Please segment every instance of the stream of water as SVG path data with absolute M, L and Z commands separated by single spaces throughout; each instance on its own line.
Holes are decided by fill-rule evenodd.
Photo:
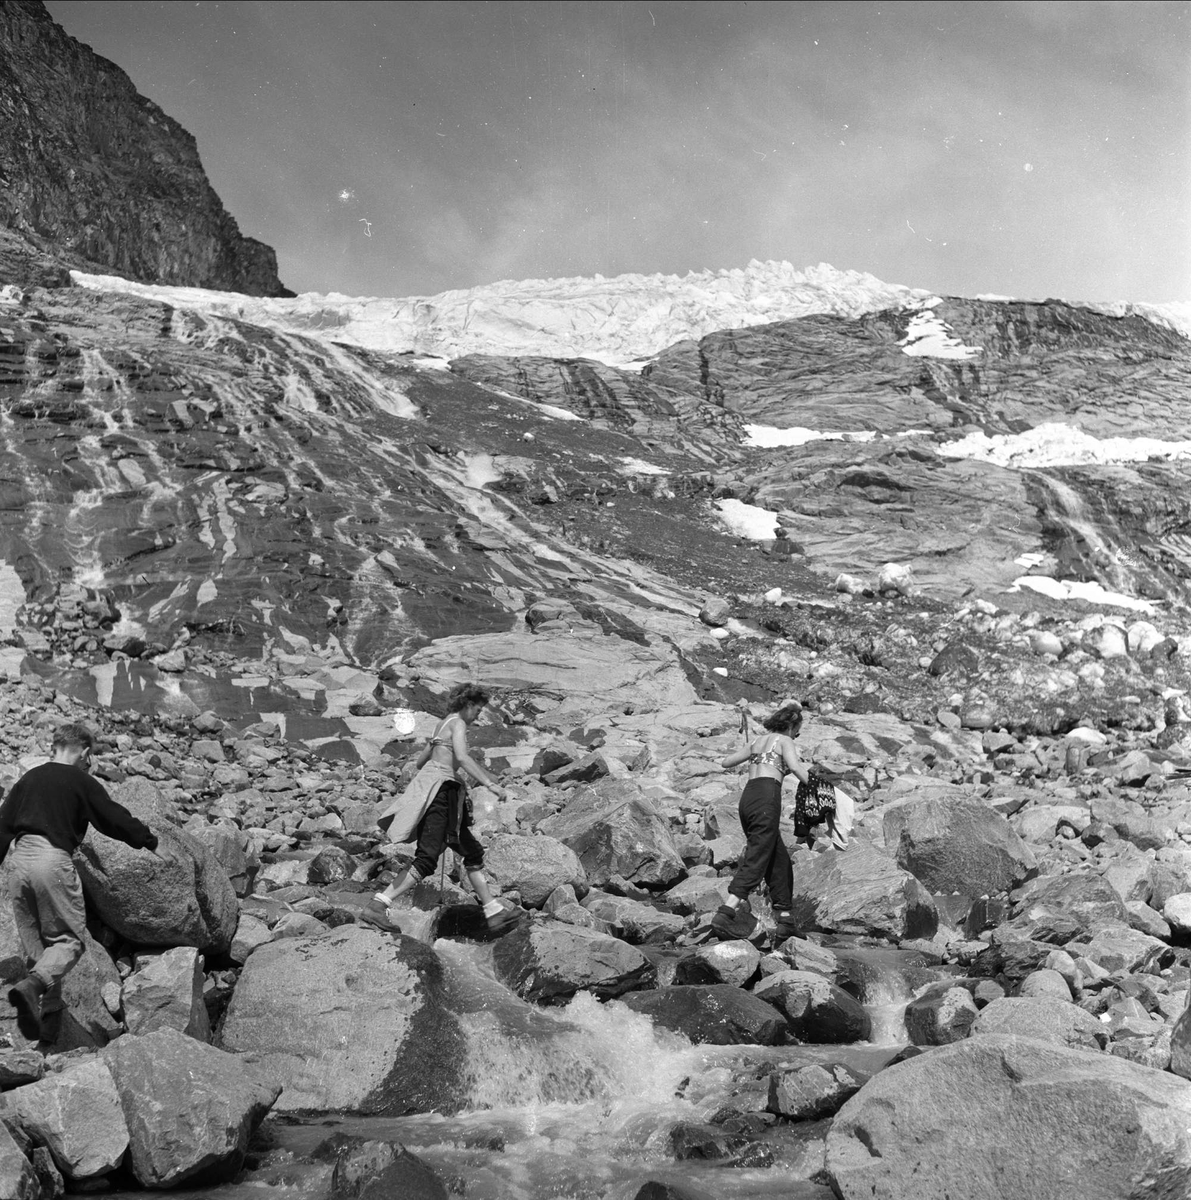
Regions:
M 884 1066 L 905 1041 L 901 1017 L 908 994 L 894 971 L 871 1006 L 877 1042 L 846 1046 L 695 1045 L 614 1001 L 603 1004 L 583 993 L 561 1009 L 541 1009 L 526 1003 L 494 979 L 490 946 L 440 940 L 434 945 L 445 965 L 451 1006 L 460 1016 L 469 1045 L 464 1109 L 456 1116 L 267 1118 L 253 1146 L 254 1170 L 237 1182 L 195 1191 L 108 1193 L 115 1200 L 136 1200 L 153 1194 L 187 1200 L 325 1200 L 330 1190 L 330 1167 L 307 1159 L 323 1140 L 338 1133 L 401 1144 L 424 1159 L 446 1181 L 465 1181 L 466 1200 L 613 1200 L 632 1195 L 647 1178 L 689 1185 L 726 1200 L 760 1197 L 822 1197 L 823 1191 L 808 1181 L 823 1163 L 823 1140 L 830 1122 L 778 1123 L 764 1136 L 772 1164 L 744 1169 L 702 1161 L 675 1161 L 669 1131 L 679 1122 L 706 1122 L 724 1106 L 756 1109 L 769 1071 L 780 1064 L 840 1062 L 868 1076 Z

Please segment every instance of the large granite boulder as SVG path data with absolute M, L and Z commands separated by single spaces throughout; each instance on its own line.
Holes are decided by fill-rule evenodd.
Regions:
M 577 854 L 585 869 L 590 885 L 601 888 L 616 876 L 645 887 L 666 888 L 685 875 L 685 867 L 672 837 L 668 821 L 633 781 L 607 779 L 576 791 L 562 812 L 541 822 L 540 831 L 563 842 Z
M 692 1042 L 719 1045 L 745 1044 L 778 1045 L 786 1041 L 787 1023 L 784 1015 L 771 1005 L 751 994 L 729 984 L 680 985 L 635 992 L 622 997 L 621 1002 L 632 1010 L 649 1016 L 655 1023 L 684 1035 Z
M 174 1029 L 161 1029 L 147 1035 L 120 1038 L 101 1052 L 116 1086 L 127 1126 L 132 1171 L 140 1184 L 149 1189 L 214 1183 L 230 1177 L 242 1166 L 250 1135 L 276 1101 L 282 1085 L 264 1078 L 261 1071 L 237 1056 L 199 1042 Z
M 919 1046 L 933 1046 L 949 1044 L 966 1038 L 979 1012 L 970 991 L 949 981 L 941 981 L 926 986 L 905 1008 L 905 1026 L 911 1042 Z
M 393 1115 L 413 1111 L 456 1111 L 463 1103 L 464 1044 L 456 1019 L 446 1008 L 441 963 L 433 950 L 413 939 L 349 924 L 320 937 L 283 939 L 258 947 L 247 960 L 221 1027 L 220 1043 L 224 1049 L 249 1053 L 258 1058 L 268 1078 L 284 1087 L 277 1109 L 345 1111 Z
M 884 815 L 883 826 L 886 848 L 893 851 L 896 863 L 914 875 L 931 893 L 960 893 L 975 897 L 1005 892 L 1022 882 L 1038 866 L 1034 855 L 1004 816 L 978 801 L 960 795 L 948 796 L 935 795 L 891 807 Z
M 1048 996 L 1004 997 L 993 1000 L 977 1014 L 970 1028 L 970 1037 L 994 1036 L 1019 1037 L 1052 1043 L 1068 1047 L 1095 1050 L 1103 1049 L 1109 1039 L 1107 1029 L 1097 1018 L 1070 1001 Z
M 938 914 L 931 896 L 917 879 L 898 865 L 886 854 L 869 843 L 858 843 L 844 851 L 828 850 L 800 860 L 795 872 L 792 920 L 804 930 L 875 936 L 898 940 L 932 937 L 938 928 Z
M 773 1005 L 786 1016 L 790 1031 L 799 1041 L 817 1043 L 848 1043 L 869 1039 L 871 1032 L 870 1016 L 858 1001 L 823 976 L 809 971 L 785 970 L 766 977 L 754 987 L 754 996 Z
M 498 978 L 526 999 L 542 1003 L 563 1003 L 580 990 L 589 991 L 601 998 L 615 997 L 634 989 L 651 986 L 656 980 L 656 969 L 640 950 L 618 939 L 592 929 L 555 922 L 540 922 L 536 920 L 504 936 L 494 944 L 493 960 Z
M 504 889 L 515 889 L 520 893 L 522 904 L 530 908 L 540 908 L 556 887 L 569 885 L 582 892 L 587 886 L 587 877 L 582 862 L 572 849 L 554 837 L 544 836 L 530 837 L 512 834 L 497 834 L 488 838 L 484 858 L 486 873 Z
M 137 956 L 134 972 L 124 981 L 123 1004 L 125 1021 L 129 1034 L 148 1034 L 159 1029 L 175 1029 L 203 1042 L 210 1041 L 210 1025 L 203 997 L 204 978 L 202 958 L 193 947 L 176 947 L 159 954 Z
M 1038 1197 L 1052 1200 L 1114 1200 L 1118 1197 L 1176 1197 L 1191 1193 L 1191 1082 L 1116 1057 L 1065 1048 L 1023 1037 L 993 1036 L 970 1039 L 923 1054 L 881 1071 L 840 1109 L 826 1138 L 826 1171 L 840 1200 L 942 1200 L 946 1197 L 980 1200 Z
M 1061 912 L 1077 922 L 1082 928 L 1090 930 L 1106 925 L 1129 925 L 1128 912 L 1120 895 L 1110 882 L 1098 874 L 1084 870 L 1062 875 L 1043 875 L 1028 882 L 1013 896 L 1015 917 L 1029 919 L 1032 913 Z
M 36 1141 L 48 1148 L 59 1171 L 70 1180 L 81 1180 L 106 1173 L 119 1165 L 129 1145 L 129 1132 L 114 1079 L 107 1065 L 98 1058 L 86 1058 L 38 1081 L 0 1094 L 0 1118 L 14 1121 Z
M 238 918 L 238 900 L 227 874 L 207 846 L 177 827 L 154 785 L 140 776 L 111 788 L 112 797 L 150 827 L 159 839 L 159 851 L 167 861 L 147 851 L 134 849 L 91 828 L 74 857 L 86 894 L 106 925 L 134 944 L 145 946 L 193 946 L 206 953 L 223 954 L 230 948 Z

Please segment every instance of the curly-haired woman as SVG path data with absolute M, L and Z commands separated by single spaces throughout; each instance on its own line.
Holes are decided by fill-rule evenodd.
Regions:
M 472 807 L 463 781 L 466 775 L 507 799 L 511 793 L 469 754 L 466 731 L 490 700 L 488 692 L 474 683 L 462 683 L 453 688 L 448 697 L 448 712 L 415 762 L 418 772 L 404 792 L 378 815 L 378 822 L 393 842 L 417 841 L 414 861 L 398 880 L 372 897 L 363 910 L 364 918 L 384 928 L 393 928 L 387 913 L 393 902 L 432 874 L 441 855 L 447 847 L 458 850 L 491 932 L 505 932 L 521 918 L 521 911 L 507 908 L 492 897 L 483 869 L 484 848 L 472 831 Z
M 722 938 L 748 938 L 757 926 L 748 898 L 763 880 L 767 883 L 777 925 L 776 937 L 780 940 L 798 933 L 792 922 L 793 882 L 791 859 L 779 832 L 783 779 L 790 773 L 804 783 L 809 779 L 808 769 L 798 756 L 794 741 L 802 727 L 802 706 L 795 700 L 782 706 L 762 723 L 766 732 L 753 740 L 745 748 L 727 755 L 721 763 L 727 769 L 749 762 L 749 775 L 739 803 L 740 820 L 748 843 L 729 887 L 729 896 L 713 917 L 710 927 Z

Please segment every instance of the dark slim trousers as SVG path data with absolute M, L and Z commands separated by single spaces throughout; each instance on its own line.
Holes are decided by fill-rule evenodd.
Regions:
M 781 807 L 781 783 L 775 779 L 760 777 L 747 782 L 739 806 L 741 824 L 747 840 L 747 845 L 729 888 L 729 893 L 745 900 L 765 880 L 768 886 L 771 902 L 775 910 L 791 909 L 793 880 L 791 859 L 779 831 Z

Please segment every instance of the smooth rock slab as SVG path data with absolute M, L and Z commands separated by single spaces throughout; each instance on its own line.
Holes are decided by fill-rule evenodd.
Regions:
M 223 1048 L 256 1055 L 269 1078 L 285 1087 L 276 1108 L 285 1111 L 313 1109 L 397 1115 L 412 1111 L 457 1111 L 465 1097 L 461 1079 L 465 1050 L 457 1021 L 446 1008 L 441 962 L 431 949 L 411 938 L 353 925 L 314 939 L 289 938 L 261 946 L 247 959 L 220 1031 Z
M 174 1029 L 162 1029 L 144 1036 L 128 1036 L 117 1040 L 102 1052 L 116 1085 L 128 1129 L 131 1166 L 138 1181 L 147 1188 L 214 1183 L 228 1178 L 241 1168 L 250 1135 L 271 1108 L 281 1090 L 279 1084 L 265 1081 L 258 1071 L 238 1057 L 205 1044 Z
M 840 1109 L 827 1136 L 826 1169 L 840 1200 L 1042 1200 L 1162 1200 L 1191 1194 L 1191 1082 L 1111 1056 L 1068 1049 L 1026 1038 L 996 1036 L 972 1039 L 932 1051 L 881 1071 Z
M 69 1179 L 82 1179 L 106 1173 L 119 1164 L 129 1146 L 129 1133 L 115 1082 L 107 1065 L 97 1058 L 91 1058 L 0 1096 L 0 1116 L 14 1118 L 35 1140 L 48 1148 L 58 1169 Z
M 559 923 L 534 921 L 502 937 L 494 944 L 493 959 L 497 977 L 525 999 L 541 1003 L 561 1003 L 571 998 L 577 991 L 584 990 L 606 999 L 637 988 L 650 986 L 656 979 L 656 971 L 644 954 L 637 948 L 597 930 Z
M 889 856 L 870 844 L 857 843 L 845 851 L 830 850 L 812 855 L 809 867 L 801 859 L 795 871 L 792 919 L 801 929 L 884 937 L 899 941 L 909 938 L 932 938 L 938 929 L 938 914 L 931 896 L 915 877 L 895 864 Z
M 720 1045 L 745 1044 L 778 1045 L 786 1039 L 786 1018 L 770 1004 L 731 985 L 679 985 L 631 993 L 621 998 L 621 1002 L 634 1011 L 643 1013 L 662 1026 L 683 1034 L 693 1042 Z

